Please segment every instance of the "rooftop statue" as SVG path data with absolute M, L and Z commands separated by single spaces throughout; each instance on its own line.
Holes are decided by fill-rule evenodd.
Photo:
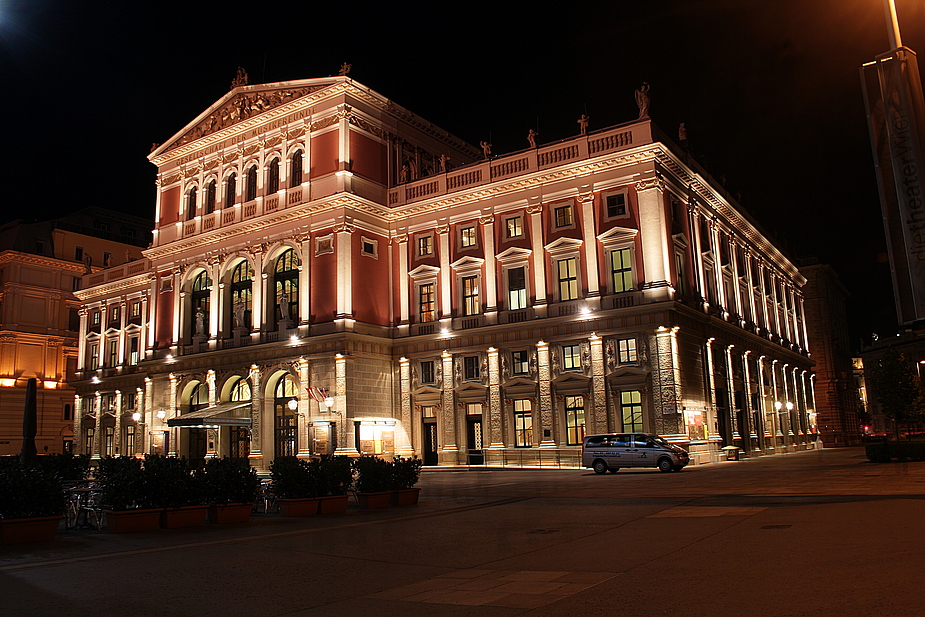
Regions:
M 639 109 L 639 119 L 641 119 L 649 117 L 649 113 L 650 99 L 648 94 L 650 86 L 647 82 L 643 82 L 642 86 L 636 90 L 635 96 L 637 105 Z
M 346 76 L 349 74 L 352 67 L 352 64 L 345 62 L 343 62 L 338 71 L 338 75 L 342 76 Z
M 238 67 L 235 78 L 231 81 L 231 90 L 239 86 L 244 86 L 248 85 L 249 81 L 247 72 L 241 67 Z
M 535 130 L 531 128 L 528 132 L 527 137 L 529 144 L 529 148 L 537 148 L 536 142 L 536 138 L 538 134 Z
M 485 141 L 481 141 L 480 146 L 483 152 L 483 155 L 486 160 L 490 158 L 491 152 L 492 144 Z
M 583 113 L 577 121 L 580 127 L 580 135 L 587 135 L 587 129 L 589 120 L 589 116 Z

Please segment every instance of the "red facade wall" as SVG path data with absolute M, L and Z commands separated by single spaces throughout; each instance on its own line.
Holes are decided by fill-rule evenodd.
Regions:
M 385 326 L 389 326 L 389 308 L 388 299 L 391 294 L 388 258 L 389 238 L 366 232 L 355 232 L 352 237 L 353 270 L 352 274 L 353 304 L 354 315 L 357 321 Z M 378 241 L 378 258 L 362 255 L 362 237 Z
M 172 341 L 173 327 L 174 292 L 172 291 L 158 293 L 157 300 L 155 332 L 156 348 L 164 348 L 169 347 Z
M 381 184 L 387 184 L 388 162 L 386 145 L 378 142 L 362 134 L 350 131 L 350 145 L 351 171 L 355 174 Z
M 338 157 L 338 131 L 333 130 L 315 137 L 311 139 L 311 161 L 310 178 L 314 179 L 337 171 Z
M 310 297 L 311 323 L 320 323 L 333 321 L 337 303 L 337 261 L 335 252 L 314 256 L 310 260 Z M 331 234 L 331 229 L 316 235 L 321 237 Z M 316 247 L 315 238 L 313 236 L 311 246 Z
M 178 186 L 163 191 L 161 195 L 160 208 L 160 217 L 159 226 L 177 222 L 179 219 L 180 193 L 180 187 Z

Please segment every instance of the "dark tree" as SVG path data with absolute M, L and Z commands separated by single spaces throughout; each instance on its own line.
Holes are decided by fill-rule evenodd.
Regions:
M 888 347 L 877 365 L 871 370 L 872 384 L 882 412 L 893 422 L 898 437 L 900 423 L 908 424 L 921 421 L 925 415 L 925 388 L 912 366 L 899 351 L 892 347 Z

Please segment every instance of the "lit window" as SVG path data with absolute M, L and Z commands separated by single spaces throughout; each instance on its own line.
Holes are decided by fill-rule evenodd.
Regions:
M 256 165 L 252 165 L 246 172 L 246 201 L 250 201 L 256 199 L 257 193 L 257 169 Z
M 578 345 L 562 346 L 563 360 L 563 366 L 566 370 L 575 369 L 580 369 L 581 367 L 580 350 Z
M 619 364 L 625 364 L 636 363 L 637 361 L 636 339 L 633 338 L 618 340 L 618 348 Z
M 131 304 L 131 317 L 136 318 L 141 316 L 141 301 L 136 301 Z
M 583 396 L 565 396 L 565 404 L 567 435 L 568 445 L 577 445 L 581 443 L 584 436 L 585 427 L 584 406 Z
M 525 267 L 518 267 L 516 268 L 511 268 L 507 270 L 508 277 L 509 299 L 509 310 L 515 310 L 527 308 Z
M 421 406 L 422 418 L 435 418 L 436 416 L 435 410 L 435 406 L 432 405 L 428 406 Z
M 507 237 L 510 238 L 518 237 L 523 235 L 522 221 L 521 217 L 514 217 L 506 220 L 506 229 Z
M 625 216 L 627 212 L 626 207 L 626 195 L 621 193 L 622 194 L 610 195 L 606 197 L 607 216 L 610 218 Z
M 229 207 L 235 203 L 236 199 L 236 173 L 232 173 L 226 178 L 225 185 L 225 200 L 224 207 Z
M 476 228 L 473 226 L 462 228 L 460 232 L 461 236 L 461 247 L 464 248 L 472 247 L 476 246 Z
M 205 203 L 205 213 L 209 214 L 215 211 L 216 198 L 216 184 L 215 180 L 211 180 L 207 186 L 206 196 Z
M 427 283 L 419 286 L 418 291 L 419 303 L 418 303 L 420 323 L 436 321 L 435 302 L 435 283 Z
M 296 187 L 302 183 L 303 169 L 303 155 L 301 150 L 297 150 L 292 156 L 290 160 L 290 178 L 289 187 Z
M 482 415 L 482 403 L 466 403 L 466 414 L 471 416 L 474 415 Z
M 515 447 L 529 447 L 533 445 L 532 428 L 532 407 L 529 399 L 518 399 L 513 401 L 515 432 Z
M 557 261 L 557 267 L 559 291 L 559 297 L 560 301 L 574 300 L 578 298 L 577 262 L 576 258 L 561 259 Z
M 564 227 L 572 225 L 572 209 L 571 205 L 555 208 L 555 217 L 556 227 Z
M 90 345 L 88 359 L 88 365 L 91 370 L 95 370 L 99 368 L 99 345 L 95 343 Z
M 187 220 L 191 220 L 196 216 L 197 202 L 198 190 L 196 186 L 190 188 L 187 194 Z
M 611 274 L 614 294 L 633 290 L 633 275 L 631 257 L 631 252 L 629 248 L 624 248 L 615 250 L 610 253 L 611 257 Z
M 139 337 L 131 337 L 129 340 L 129 365 L 137 365 L 139 360 Z
M 642 420 L 642 415 L 641 394 L 639 390 L 621 391 L 620 401 L 623 426 L 623 431 L 628 432 L 643 431 Z
M 529 358 L 527 350 L 519 350 L 512 352 L 512 371 L 514 375 L 527 375 L 529 371 L 528 357 Z
M 480 312 L 479 291 L 479 276 L 462 277 L 462 283 L 463 315 L 466 316 L 476 315 Z
M 418 256 L 428 256 L 433 254 L 433 235 L 427 235 L 417 237 Z

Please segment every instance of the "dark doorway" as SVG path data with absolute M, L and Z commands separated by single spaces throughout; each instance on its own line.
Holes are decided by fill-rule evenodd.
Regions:
M 423 465 L 438 465 L 437 440 L 437 425 L 435 421 L 427 421 L 425 420 L 422 427 L 423 431 L 423 439 L 424 443 L 423 456 Z
M 207 450 L 207 430 L 199 428 L 191 428 L 189 431 L 189 458 L 190 466 L 194 468 L 200 468 L 204 466 L 204 461 Z
M 232 458 L 248 458 L 249 454 L 250 438 L 249 431 L 246 427 L 232 426 L 230 429 L 230 441 L 229 456 Z
M 480 465 L 484 463 L 482 428 L 482 415 L 471 415 L 467 417 L 467 456 L 468 464 L 473 465 Z

